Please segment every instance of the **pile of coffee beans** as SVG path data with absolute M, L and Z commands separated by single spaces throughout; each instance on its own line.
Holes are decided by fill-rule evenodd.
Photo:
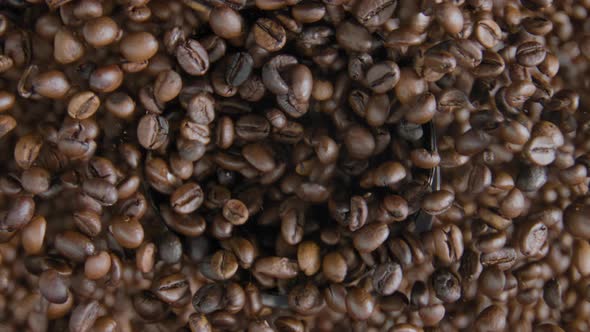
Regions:
M 0 331 L 163 332 L 243 331 L 258 332 L 381 331 L 395 332 L 446 331 L 590 332 L 590 112 L 590 0 L 0 0 Z

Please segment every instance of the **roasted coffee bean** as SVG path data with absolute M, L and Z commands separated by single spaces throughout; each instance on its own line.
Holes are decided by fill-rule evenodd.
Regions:
M 171 194 L 170 199 L 170 204 L 174 211 L 181 214 L 188 214 L 196 210 L 200 207 L 204 200 L 204 194 L 202 189 L 198 184 L 189 182 L 178 188 Z
M 265 18 L 259 18 L 255 23 L 253 29 L 254 38 L 256 42 L 256 44 L 268 51 L 273 52 L 280 50 L 285 44 L 286 40 L 286 34 L 285 30 L 282 25 L 273 20 Z
M 105 276 L 109 271 L 111 267 L 111 258 L 106 251 L 102 251 L 97 254 L 93 256 L 87 257 L 84 268 L 84 273 L 87 278 L 91 280 L 96 280 L 101 278 Z
M 197 290 L 192 299 L 192 304 L 197 313 L 209 314 L 215 311 L 223 309 L 224 305 L 224 288 L 219 284 L 207 284 L 202 286 Z
M 366 77 L 367 85 L 376 93 L 384 93 L 392 89 L 398 82 L 400 78 L 400 71 L 398 66 L 395 62 L 387 61 L 386 62 L 378 63 L 369 68 L 366 73 Z
M 144 232 L 143 227 L 136 219 L 132 219 L 124 217 L 116 217 L 114 219 L 109 227 L 110 232 L 119 245 L 125 248 L 137 248 L 142 243 L 144 236 Z
M 353 241 L 355 248 L 361 252 L 370 252 L 375 250 L 382 245 L 383 242 L 388 238 L 389 234 L 389 228 L 386 224 L 376 223 L 372 223 L 363 227 L 354 233 Z
M 198 76 L 204 75 L 209 70 L 209 58 L 207 52 L 199 42 L 193 39 L 189 39 L 183 43 L 180 43 L 177 47 L 175 53 L 177 61 L 184 71 L 191 75 Z
M 96 68 L 90 75 L 89 80 L 89 85 L 92 90 L 103 93 L 109 93 L 114 91 L 118 89 L 121 85 L 123 81 L 124 77 L 123 71 L 121 69 L 118 65 L 114 64 Z
M 162 301 L 166 303 L 174 303 L 180 300 L 188 291 L 188 282 L 185 276 L 181 273 L 177 273 L 175 274 L 169 275 L 159 279 L 153 286 L 152 284 L 153 293 Z
M 164 70 L 159 73 L 155 80 L 153 89 L 153 93 L 158 102 L 167 102 L 172 100 L 178 96 L 182 88 L 182 79 L 180 75 L 176 72 L 172 70 Z
M 45 271 L 40 275 L 39 280 L 39 289 L 41 293 L 49 302 L 54 303 L 61 304 L 65 303 L 68 297 L 68 288 L 63 276 L 54 270 L 50 269 Z
M 226 6 L 220 6 L 214 8 L 209 15 L 209 24 L 214 33 L 219 36 L 226 39 L 237 38 L 243 34 L 244 24 L 242 16 L 235 10 Z
M 0 214 L 0 230 L 7 231 L 12 231 L 20 229 L 28 224 L 27 223 L 32 219 L 35 212 L 35 201 L 31 197 L 25 196 L 19 196 L 15 198 L 14 197 L 8 208 L 8 210 Z
M 532 67 L 537 65 L 541 63 L 545 59 L 546 53 L 544 46 L 537 42 L 531 41 L 529 42 L 525 42 L 518 46 L 516 53 L 516 59 L 518 62 L 520 64 L 527 67 Z
M 358 287 L 354 287 L 349 290 L 346 296 L 346 306 L 348 314 L 355 319 L 360 320 L 364 320 L 368 319 L 373 312 L 375 308 L 375 301 L 372 295 L 364 289 Z
M 318 312 L 322 309 L 324 305 L 324 301 L 322 296 L 317 287 L 310 283 L 304 283 L 296 286 L 291 290 L 288 296 L 288 304 L 291 309 L 297 313 L 303 315 L 307 315 L 314 314 Z
M 120 31 L 118 26 L 116 22 L 110 17 L 106 16 L 102 16 L 86 21 L 82 30 L 82 34 L 85 40 L 92 46 L 97 48 L 106 46 L 114 42 L 118 37 Z
M 83 332 L 89 331 L 98 317 L 100 308 L 100 304 L 96 300 L 86 303 L 81 303 L 76 306 L 73 310 L 70 317 L 69 323 L 70 331 Z
M 164 118 L 160 116 L 154 115 L 145 115 L 140 119 L 137 129 L 137 136 L 138 140 L 143 147 L 147 149 L 157 149 L 166 143 L 168 136 L 169 132 L 169 128 L 168 121 Z
M 438 298 L 444 302 L 451 303 L 457 301 L 461 296 L 461 287 L 458 279 L 451 271 L 444 269 L 438 269 L 432 276 L 432 283 L 435 294 Z
M 384 295 L 390 295 L 394 293 L 399 287 L 403 279 L 403 275 L 401 266 L 397 263 L 392 262 L 389 262 L 378 265 L 373 273 L 373 287 L 379 294 Z
M 264 257 L 256 260 L 256 261 L 253 267 L 254 272 L 260 273 L 269 277 L 281 279 L 289 279 L 297 275 L 298 271 L 298 266 L 296 262 L 284 257 Z
M 242 201 L 235 199 L 231 199 L 226 201 L 223 207 L 222 211 L 223 217 L 231 223 L 235 225 L 242 225 L 248 220 L 249 216 L 248 208 L 246 206 Z

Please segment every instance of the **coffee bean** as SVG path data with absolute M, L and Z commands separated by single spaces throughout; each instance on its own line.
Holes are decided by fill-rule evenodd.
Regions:
M 434 229 L 432 233 L 434 250 L 434 254 L 445 264 L 449 264 L 455 262 L 460 259 L 464 250 L 462 234 L 456 225 L 446 225 L 442 227 Z
M 319 271 L 321 263 L 320 256 L 320 248 L 315 242 L 307 241 L 308 242 L 303 242 L 298 245 L 297 256 L 299 267 L 307 276 L 313 275 Z
M 87 257 L 84 268 L 84 273 L 87 278 L 93 280 L 99 279 L 105 276 L 109 271 L 111 267 L 111 258 L 107 251 L 102 251 L 97 254 L 93 256 Z
M 548 232 L 547 226 L 541 222 L 536 222 L 534 223 L 528 222 L 519 227 L 520 237 L 520 249 L 523 254 L 528 256 L 538 254 L 541 249 L 545 244 L 547 240 Z
M 492 20 L 487 19 L 481 20 L 476 23 L 475 29 L 474 33 L 476 38 L 480 44 L 486 48 L 492 48 L 500 41 L 502 32 L 500 28 L 496 22 Z
M 198 184 L 189 182 L 178 188 L 174 191 L 170 197 L 170 204 L 175 212 L 183 214 L 188 214 L 198 209 L 204 200 L 204 194 L 201 188 Z
M 367 85 L 376 93 L 384 93 L 392 89 L 398 82 L 400 78 L 400 71 L 398 66 L 396 63 L 389 61 L 376 64 L 369 68 L 366 74 Z
M 195 76 L 200 76 L 205 74 L 209 68 L 209 58 L 207 52 L 199 42 L 189 38 L 187 41 L 178 45 L 175 52 L 176 58 L 180 66 L 189 74 Z
M 235 225 L 242 225 L 247 221 L 249 217 L 249 213 L 247 208 L 242 201 L 234 199 L 226 201 L 223 207 L 222 214 L 223 212 L 223 217 L 231 223 Z
M 441 300 L 445 302 L 450 303 L 457 301 L 461 296 L 461 287 L 458 279 L 451 271 L 444 269 L 438 269 L 432 276 L 432 280 L 433 288 L 437 297 Z
M 158 42 L 152 34 L 145 32 L 134 32 L 136 33 L 131 33 L 121 39 L 120 46 L 120 52 L 129 61 L 139 62 L 150 59 L 151 57 L 155 55 L 158 50 Z
M 256 44 L 270 52 L 274 52 L 279 50 L 285 45 L 286 39 L 286 33 L 284 29 L 280 24 L 273 20 L 265 18 L 259 18 L 255 23 L 253 30 L 254 37 Z
M 373 274 L 373 287 L 379 294 L 384 295 L 390 295 L 394 293 L 399 287 L 402 281 L 403 276 L 401 267 L 398 263 L 388 262 L 377 266 Z
M 306 283 L 295 286 L 291 291 L 288 296 L 288 304 L 291 309 L 297 313 L 303 315 L 307 315 L 314 314 L 320 311 L 324 307 L 324 302 L 320 292 L 319 292 L 318 288 L 311 283 Z
M 354 287 L 349 290 L 346 296 L 346 306 L 348 314 L 355 319 L 360 320 L 364 320 L 368 319 L 373 312 L 375 308 L 375 301 L 372 295 L 368 292 L 362 288 Z
M 506 324 L 506 318 L 505 320 L 506 312 L 502 307 L 498 305 L 491 305 L 483 310 L 477 317 L 475 322 L 475 326 L 481 331 L 492 331 L 505 328 Z
M 526 42 L 519 45 L 516 54 L 516 58 L 519 64 L 528 67 L 532 67 L 537 65 L 541 63 L 544 59 L 546 55 L 546 51 L 543 45 L 537 42 L 531 41 L 530 42 Z
M 68 288 L 63 276 L 54 270 L 50 269 L 45 271 L 40 275 L 39 280 L 39 289 L 42 295 L 50 302 L 54 303 L 61 304 L 65 303 L 68 297 Z
M 78 304 L 73 310 L 69 322 L 69 327 L 70 331 L 75 332 L 85 332 L 90 330 L 99 315 L 100 305 L 97 301 L 90 301 L 92 302 Z
M 388 238 L 389 234 L 389 229 L 386 224 L 376 223 L 372 223 L 367 225 L 355 232 L 353 237 L 353 241 L 355 248 L 361 252 L 370 252 L 375 250 Z
M 147 149 L 156 149 L 162 146 L 166 142 L 169 131 L 168 121 L 164 118 L 156 115 L 144 115 L 141 119 L 138 125 L 137 130 L 137 136 L 138 140 L 143 147 Z
M 547 181 L 547 168 L 540 166 L 530 166 L 520 170 L 516 183 L 517 187 L 521 190 L 525 192 L 531 192 L 539 190 Z
M 180 75 L 176 72 L 172 70 L 164 70 L 158 74 L 154 83 L 153 92 L 156 99 L 160 102 L 164 103 L 172 100 L 178 96 L 182 88 L 182 79 Z
M 177 274 L 172 274 L 159 279 L 152 287 L 154 294 L 162 301 L 166 303 L 173 303 L 177 302 L 189 291 L 188 282 L 185 276 L 181 273 L 175 273 Z
M 122 217 L 118 217 L 113 221 L 109 227 L 109 230 L 119 245 L 125 248 L 136 248 L 140 245 L 143 240 L 144 236 L 144 231 L 142 225 L 135 219 L 131 219 Z
M 209 24 L 214 33 L 219 36 L 226 39 L 236 38 L 242 35 L 244 28 L 244 24 L 243 19 L 239 13 L 233 9 L 229 7 L 223 6 L 219 6 L 214 8 L 209 15 Z
M 223 309 L 224 305 L 224 288 L 219 284 L 206 284 L 200 287 L 194 295 L 192 299 L 192 304 L 197 313 L 208 314 L 218 310 Z

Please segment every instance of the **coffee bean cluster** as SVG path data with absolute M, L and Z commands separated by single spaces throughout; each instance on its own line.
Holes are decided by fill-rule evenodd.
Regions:
M 590 155 L 590 0 L 1 0 L 0 5 L 0 331 L 128 332 L 133 331 L 209 332 L 216 331 L 282 332 L 359 331 L 377 332 L 464 331 L 590 331 L 590 198 L 588 194 Z

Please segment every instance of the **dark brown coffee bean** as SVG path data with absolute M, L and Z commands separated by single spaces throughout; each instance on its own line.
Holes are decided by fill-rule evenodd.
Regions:
M 176 58 L 180 66 L 189 74 L 195 76 L 200 76 L 205 74 L 209 68 L 209 58 L 207 52 L 199 42 L 189 38 L 187 41 L 178 45 L 175 52 Z
M 215 311 L 220 310 L 224 308 L 224 289 L 222 285 L 218 284 L 205 284 L 198 289 L 194 295 L 192 299 L 192 304 L 195 309 L 198 313 L 209 314 Z
M 544 288 L 543 294 L 543 298 L 549 307 L 556 309 L 560 308 L 562 304 L 562 287 L 557 279 L 552 279 L 545 283 Z
M 17 124 L 17 121 L 12 117 L 13 116 L 0 114 L 0 138 L 4 137 L 6 135 L 16 128 Z
M 43 146 L 43 141 L 41 137 L 36 135 L 27 135 L 19 138 L 15 146 L 14 151 L 14 158 L 16 162 L 21 168 L 26 169 L 30 167 L 35 161 L 38 157 L 42 146 Z
M 92 90 L 103 93 L 109 93 L 114 91 L 120 87 L 123 81 L 124 77 L 123 72 L 118 65 L 114 64 L 96 68 L 91 74 L 89 78 L 89 85 Z
M 317 287 L 310 283 L 303 283 L 294 287 L 291 291 L 288 296 L 288 304 L 291 309 L 297 313 L 304 315 L 308 315 L 315 314 L 321 310 L 324 306 L 323 298 Z
M 506 311 L 501 306 L 497 305 L 491 305 L 482 311 L 477 317 L 475 322 L 475 326 L 481 331 L 494 331 L 500 329 L 504 329 L 506 325 Z
M 547 181 L 547 168 L 540 166 L 530 166 L 522 168 L 520 171 L 517 178 L 516 184 L 519 189 L 525 192 L 531 192 L 539 190 Z
M 243 52 L 239 52 L 230 56 L 227 63 L 227 67 L 225 73 L 225 81 L 228 85 L 235 86 L 239 86 L 245 82 L 249 77 L 252 72 L 253 66 L 253 60 L 250 54 Z
M 389 61 L 384 62 L 375 64 L 367 71 L 366 75 L 367 85 L 376 93 L 384 93 L 391 90 L 398 82 L 400 78 L 400 71 L 398 66 L 395 62 Z
M 178 188 L 174 191 L 170 197 L 170 204 L 175 212 L 182 214 L 188 214 L 198 209 L 204 200 L 204 194 L 201 188 L 198 184 L 189 182 Z
M 265 257 L 257 259 L 253 267 L 253 271 L 273 278 L 284 279 L 290 279 L 296 276 L 298 272 L 298 266 L 296 262 L 284 257 L 278 257 L 275 256 L 271 257 Z
M 101 278 L 105 276 L 110 271 L 111 265 L 111 258 L 108 252 L 102 251 L 97 254 L 89 257 L 86 260 L 84 268 L 84 274 L 88 279 L 92 280 L 96 280 Z
M 245 223 L 249 218 L 249 214 L 248 210 L 246 206 L 242 201 L 235 199 L 231 199 L 226 201 L 223 207 L 222 211 L 223 217 L 231 223 L 235 225 L 241 225 Z
M 184 296 L 189 292 L 189 287 L 187 279 L 184 274 L 180 273 L 176 273 L 164 277 L 157 280 L 152 286 L 153 293 L 162 301 L 166 303 L 173 303 L 177 302 Z
M 322 266 L 322 271 L 325 277 L 330 281 L 338 283 L 344 281 L 347 273 L 347 267 L 346 262 L 343 256 L 338 252 L 332 252 L 327 254 L 323 257 Z
M 32 219 L 35 212 L 35 201 L 31 197 L 25 196 L 19 196 L 12 199 L 11 203 L 7 211 L 0 214 L 0 229 L 6 231 L 11 231 L 20 229 L 26 225 Z
M 434 249 L 434 254 L 445 264 L 450 264 L 459 260 L 462 255 L 464 250 L 462 233 L 458 227 L 454 225 L 446 225 L 440 228 L 437 228 L 432 231 L 432 237 Z
M 285 45 L 286 39 L 286 33 L 284 29 L 280 24 L 273 20 L 265 18 L 259 18 L 255 23 L 253 30 L 254 37 L 256 44 L 270 52 L 274 52 L 279 50 Z
M 65 303 L 68 297 L 68 288 L 63 276 L 54 270 L 50 269 L 45 271 L 40 275 L 39 280 L 39 289 L 42 295 L 50 302 L 54 303 L 61 304 Z
M 164 70 L 158 74 L 154 83 L 153 90 L 153 94 L 157 101 L 164 103 L 172 100 L 178 96 L 182 88 L 182 79 L 180 75 L 175 71 L 171 70 Z
M 375 308 L 375 301 L 372 295 L 368 292 L 362 288 L 354 287 L 349 290 L 346 296 L 346 306 L 348 314 L 355 319 L 360 320 L 364 320 L 368 319 L 373 312 Z
M 547 240 L 548 233 L 548 229 L 546 225 L 541 222 L 528 222 L 523 224 L 519 227 L 520 237 L 519 242 L 521 251 L 524 255 L 529 256 L 538 254 L 541 249 L 545 244 Z
M 120 31 L 118 26 L 116 22 L 110 17 L 106 16 L 100 16 L 102 17 L 97 17 L 90 20 L 86 21 L 82 30 L 82 34 L 85 40 L 91 45 L 96 48 L 107 46 L 115 41 Z
M 353 241 L 355 248 L 361 252 L 370 252 L 375 250 L 388 238 L 389 234 L 389 228 L 386 224 L 376 223 L 372 223 L 367 225 L 355 232 L 353 237 Z
M 144 238 L 144 231 L 143 227 L 136 219 L 132 219 L 123 217 L 114 217 L 109 227 L 109 231 L 113 236 L 119 245 L 123 247 L 132 249 L 136 248 L 140 246 Z
M 450 271 L 446 269 L 439 269 L 433 273 L 432 278 L 432 282 L 433 288 L 437 297 L 444 302 L 448 303 L 452 303 L 458 300 L 461 296 L 461 286 L 457 277 Z
M 147 149 L 157 149 L 167 142 L 169 129 L 168 122 L 165 118 L 152 114 L 143 116 L 139 122 L 137 129 L 137 136 L 138 140 L 143 147 Z
M 477 40 L 480 44 L 486 48 L 492 48 L 501 40 L 502 36 L 502 31 L 496 22 L 488 19 L 484 19 L 477 22 L 474 30 L 475 36 Z
M 464 20 L 461 11 L 458 7 L 451 3 L 444 3 L 439 5 L 434 8 L 435 12 L 435 17 L 439 23 L 444 29 L 447 33 L 451 34 L 456 34 L 460 32 L 463 28 Z
M 358 21 L 363 25 L 372 27 L 382 25 L 391 16 L 395 9 L 397 5 L 397 1 L 387 0 L 378 0 L 376 1 L 369 1 L 357 4 L 353 12 Z
M 156 319 L 161 319 L 167 312 L 167 306 L 168 305 L 156 298 L 154 294 L 148 291 L 144 291 L 133 296 L 133 306 L 138 315 L 143 318 L 151 320 Z
M 289 332 L 287 331 L 296 332 L 301 332 L 305 331 L 305 326 L 302 320 L 292 317 L 285 316 L 281 316 L 274 320 L 274 325 L 279 332 Z
M 465 39 L 462 39 L 457 41 L 451 45 L 449 51 L 454 55 L 456 59 L 458 64 L 469 69 L 472 69 L 476 67 L 481 63 L 482 59 L 482 52 L 481 48 L 477 43 L 477 42 Z
M 92 211 L 78 211 L 73 214 L 74 223 L 79 230 L 86 235 L 93 237 L 98 235 L 101 231 L 102 228 L 100 215 L 99 215 Z
M 82 189 L 86 195 L 91 197 L 104 206 L 108 206 L 112 205 L 116 203 L 118 199 L 118 193 L 116 187 L 110 183 L 105 180 L 99 178 L 85 179 L 82 185 Z
M 30 255 L 39 253 L 43 248 L 45 236 L 47 228 L 47 222 L 45 218 L 41 216 L 37 216 L 30 221 L 22 230 L 21 234 L 22 244 L 24 249 L 26 253 Z
M 534 41 L 528 41 L 530 42 L 525 42 L 518 46 L 516 53 L 516 58 L 519 64 L 528 67 L 533 67 L 539 64 L 545 59 L 546 53 L 545 47 L 539 43 Z
M 209 15 L 209 25 L 215 34 L 225 39 L 230 39 L 239 37 L 243 34 L 244 28 L 244 20 L 238 11 L 226 6 L 220 6 L 214 8 Z
M 389 263 L 384 263 L 377 266 L 373 274 L 373 287 L 379 294 L 384 295 L 390 295 L 394 293 L 399 287 L 403 279 L 403 275 L 401 266 L 397 263 L 391 262 L 387 262 Z
M 506 247 L 498 251 L 482 255 L 481 258 L 481 262 L 484 267 L 491 266 L 499 266 L 500 268 L 508 266 L 509 268 L 515 262 L 516 258 L 516 252 L 514 248 Z
M 69 30 L 62 28 L 55 33 L 54 40 L 54 47 L 53 56 L 56 61 L 62 64 L 69 64 L 74 62 L 80 59 L 84 55 L 85 51 L 84 46 L 80 40 Z
M 99 315 L 100 305 L 97 301 L 93 301 L 86 303 L 81 303 L 76 306 L 72 312 L 69 321 L 69 330 L 72 332 L 86 332 L 90 330 Z
M 367 29 L 362 26 L 357 24 L 352 21 L 346 21 L 338 25 L 336 32 L 336 38 L 339 45 L 348 50 L 355 52 L 363 53 L 369 51 L 372 45 L 372 39 Z
M 188 321 L 188 325 L 191 332 L 210 332 L 212 331 L 212 327 L 206 316 L 203 314 L 201 314 L 194 313 L 189 316 Z

